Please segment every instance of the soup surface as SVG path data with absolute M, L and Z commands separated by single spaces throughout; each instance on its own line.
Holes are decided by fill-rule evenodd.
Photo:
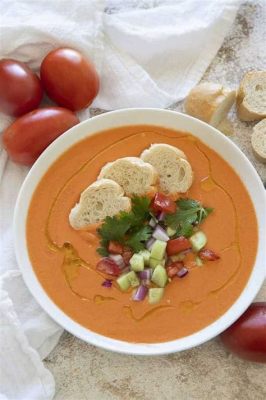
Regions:
M 229 165 L 215 152 L 190 134 L 159 127 L 143 125 L 145 126 L 127 126 L 106 131 L 89 137 L 70 148 L 49 169 L 40 182 L 33 196 L 28 214 L 27 229 L 27 239 L 29 255 L 35 272 L 41 284 L 54 303 L 77 322 L 95 332 L 113 338 L 131 342 L 153 343 L 172 340 L 189 335 L 207 326 L 225 313 L 236 300 L 245 286 L 251 273 L 257 250 L 257 221 L 251 200 L 239 177 Z M 177 147 L 184 151 L 194 171 L 194 182 L 186 195 L 215 209 L 201 227 L 208 237 L 208 246 L 220 255 L 221 259 L 214 263 L 208 262 L 201 267 L 192 268 L 185 279 L 176 279 L 166 286 L 164 297 L 160 303 L 151 306 L 146 300 L 142 302 L 133 302 L 128 293 L 123 293 L 114 285 L 110 288 L 102 287 L 103 275 L 94 269 L 100 257 L 96 251 L 99 244 L 98 236 L 95 230 L 77 231 L 70 227 L 68 218 L 70 210 L 78 201 L 81 192 L 96 179 L 103 164 L 121 157 L 137 156 L 152 143 L 167 143 Z

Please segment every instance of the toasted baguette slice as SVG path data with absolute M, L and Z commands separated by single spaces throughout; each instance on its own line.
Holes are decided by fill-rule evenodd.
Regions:
M 243 121 L 251 121 L 258 120 L 262 119 L 266 117 L 266 71 L 250 71 L 244 75 L 239 87 L 237 99 L 237 110 L 239 118 Z
M 251 142 L 253 150 L 257 158 L 261 161 L 265 163 L 266 163 L 266 118 L 265 118 L 254 126 L 253 131 L 251 138 Z
M 118 159 L 113 162 L 108 163 L 102 168 L 98 178 L 99 179 L 105 178 L 114 180 L 116 182 L 122 187 L 126 195 L 138 195 L 151 194 L 155 192 L 155 186 L 158 179 L 158 175 L 156 171 L 153 166 L 143 161 L 139 158 L 135 157 L 127 157 Z
M 128 197 L 124 197 L 124 190 L 115 182 L 108 179 L 102 179 L 93 183 L 89 186 L 81 193 L 80 200 L 71 211 L 69 217 L 70 225 L 75 229 L 83 229 L 87 226 L 102 221 L 107 216 L 113 216 L 117 214 L 121 211 L 129 211 L 131 207 L 131 201 Z
M 220 84 L 209 82 L 205 82 L 196 86 L 191 90 L 186 99 L 184 105 L 186 113 L 199 119 L 215 127 L 219 125 L 222 120 L 226 117 L 230 109 L 235 101 L 236 95 L 235 91 L 224 87 Z
M 185 193 L 191 186 L 193 179 L 193 171 L 183 152 L 178 148 L 165 144 L 152 144 L 150 148 L 143 151 L 141 155 L 141 159 L 153 165 L 159 174 L 160 182 L 160 190 L 166 194 L 170 194 Z

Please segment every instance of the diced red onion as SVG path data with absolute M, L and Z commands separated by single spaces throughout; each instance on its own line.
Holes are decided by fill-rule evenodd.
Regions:
M 166 214 L 166 213 L 162 211 L 162 213 L 161 211 L 157 217 L 159 222 L 160 221 L 164 221 Z
M 149 279 L 142 279 L 141 282 L 141 284 L 145 286 L 149 286 L 151 284 L 151 280 Z
M 155 241 L 155 240 L 152 236 L 146 243 L 145 245 L 147 250 L 148 250 L 150 251 Z
M 159 225 L 157 225 L 152 235 L 153 238 L 160 240 L 165 242 L 169 240 L 169 237 L 164 229 Z
M 152 275 L 152 269 L 144 269 L 144 270 L 139 272 L 138 274 L 140 279 L 143 280 L 148 280 L 146 279 L 150 280 Z
M 151 218 L 149 222 L 149 226 L 151 226 L 153 228 L 157 227 L 156 226 L 156 222 L 154 218 Z
M 111 288 L 112 286 L 112 280 L 108 279 L 106 279 L 102 284 L 103 287 L 107 288 Z
M 110 258 L 117 264 L 120 269 L 122 269 L 126 266 L 125 265 L 122 255 L 118 254 L 110 254 L 109 257 Z
M 181 268 L 177 273 L 177 275 L 179 278 L 183 278 L 186 274 L 187 275 L 189 271 L 188 270 L 186 267 Z
M 136 301 L 143 301 L 148 292 L 148 288 L 146 286 L 142 285 L 140 285 L 137 289 L 133 296 L 133 300 Z

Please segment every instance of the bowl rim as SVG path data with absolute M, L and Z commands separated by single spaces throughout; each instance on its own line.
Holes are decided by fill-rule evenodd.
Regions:
M 266 271 L 261 267 L 266 257 L 266 249 L 262 239 L 266 237 L 266 193 L 260 177 L 252 164 L 237 146 L 228 138 L 211 126 L 190 116 L 174 111 L 152 108 L 132 108 L 108 112 L 88 119 L 73 127 L 53 142 L 42 154 L 32 167 L 23 183 L 18 196 L 15 208 L 14 219 L 15 249 L 16 257 L 25 283 L 34 298 L 50 317 L 75 336 L 91 344 L 102 348 L 120 353 L 136 355 L 160 355 L 172 353 L 188 349 L 201 344 L 213 338 L 223 331 L 239 318 L 242 313 L 246 310 L 255 297 L 264 282 Z M 84 327 L 67 315 L 50 298 L 41 285 L 35 274 L 28 255 L 26 239 L 26 218 L 31 199 L 36 187 L 47 170 L 56 159 L 69 148 L 86 137 L 93 135 L 114 127 L 141 124 L 167 127 L 173 129 L 186 131 L 197 137 L 218 153 L 235 169 L 250 195 L 257 217 L 259 236 L 258 250 L 252 272 L 246 285 L 238 298 L 222 316 L 206 327 L 188 336 L 171 341 L 155 343 L 131 343 L 103 336 Z

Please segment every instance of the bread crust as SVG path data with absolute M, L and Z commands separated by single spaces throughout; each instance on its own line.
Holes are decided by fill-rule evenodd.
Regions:
M 253 151 L 258 160 L 264 163 L 266 163 L 266 117 L 254 126 L 253 131 L 251 138 L 251 143 Z
M 266 71 L 249 71 L 243 77 L 239 87 L 237 98 L 237 113 L 240 120 L 245 121 L 251 121 L 260 120 L 266 117 Z M 259 104 L 256 106 L 253 104 L 255 103 Z
M 130 196 L 135 195 L 145 195 L 148 193 L 155 193 L 156 189 L 157 189 L 156 185 L 158 181 L 158 174 L 155 168 L 150 164 L 145 162 L 137 157 L 125 157 L 116 160 L 112 162 L 108 163 L 101 169 L 98 179 L 106 178 L 111 179 L 117 182 L 123 189 L 126 195 Z
M 190 164 L 186 158 L 186 156 L 183 151 L 173 146 L 165 144 L 152 144 L 149 149 L 145 149 L 139 157 L 145 161 L 153 165 L 158 172 L 160 181 L 160 191 L 168 195 L 176 195 L 179 193 L 185 193 L 191 187 L 193 180 L 193 172 Z
M 124 190 L 115 182 L 108 179 L 101 179 L 91 184 L 81 193 L 79 202 L 72 209 L 69 215 L 69 221 L 71 226 L 76 230 L 83 229 L 92 224 L 96 224 L 105 219 L 106 216 L 112 216 L 117 214 L 122 211 L 129 211 L 131 208 L 131 201 L 128 197 L 124 196 Z
M 224 87 L 220 84 L 215 83 L 211 82 L 203 82 L 192 89 L 188 95 L 185 101 L 184 105 L 186 113 L 190 115 L 214 126 L 218 126 L 220 123 L 226 116 L 235 101 L 236 95 L 236 91 Z

